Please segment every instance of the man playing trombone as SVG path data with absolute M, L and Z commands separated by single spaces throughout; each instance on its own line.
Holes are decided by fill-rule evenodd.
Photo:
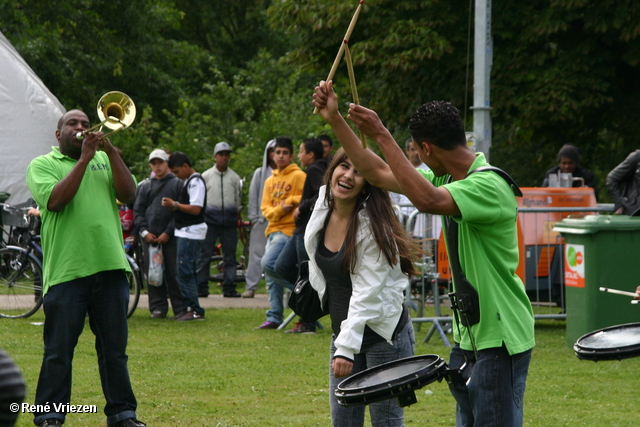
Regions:
M 96 349 L 102 386 L 106 402 L 104 409 L 109 427 L 138 427 L 146 425 L 136 419 L 137 403 L 131 385 L 127 365 L 127 310 L 129 294 L 129 283 L 125 274 L 129 267 L 123 248 L 122 232 L 115 198 L 130 205 L 135 201 L 136 187 L 131 174 L 116 149 L 102 132 L 85 132 L 91 127 L 87 114 L 78 110 L 72 110 L 61 116 L 55 134 L 60 147 L 53 147 L 51 153 L 35 158 L 27 169 L 27 184 L 41 211 L 42 225 L 41 230 L 44 256 L 43 305 L 46 316 L 43 335 L 45 348 L 41 370 L 36 392 L 35 405 L 43 411 L 35 413 L 34 423 L 39 426 L 59 426 L 64 423 L 66 415 L 64 408 L 70 404 L 72 362 L 74 351 L 88 314 L 90 327 L 96 338 Z

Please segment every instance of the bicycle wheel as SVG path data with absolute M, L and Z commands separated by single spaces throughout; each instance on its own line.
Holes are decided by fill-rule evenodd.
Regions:
M 30 316 L 38 310 L 42 303 L 42 268 L 36 257 L 25 250 L 20 248 L 9 247 L 0 249 L 0 317 L 11 318 L 25 318 Z
M 131 316 L 137 307 L 139 301 L 142 284 L 141 272 L 138 266 L 134 260 L 128 254 L 127 257 L 131 270 L 131 273 L 127 273 L 127 278 L 130 284 L 130 296 L 128 308 L 127 313 L 127 318 L 131 317 Z

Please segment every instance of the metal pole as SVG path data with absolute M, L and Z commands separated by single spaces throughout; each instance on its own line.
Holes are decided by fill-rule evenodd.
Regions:
M 488 160 L 489 158 L 489 151 L 492 141 L 492 129 L 490 112 L 491 108 L 490 99 L 490 77 L 492 65 L 493 46 L 491 32 L 491 0 L 476 0 L 475 15 L 474 71 L 474 104 L 471 108 L 473 111 L 473 131 L 478 136 L 478 140 L 476 144 L 476 151 L 483 152 Z

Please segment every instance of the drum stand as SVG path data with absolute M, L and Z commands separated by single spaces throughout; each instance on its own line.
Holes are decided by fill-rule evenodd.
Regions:
M 421 323 L 432 323 L 431 327 L 424 339 L 422 343 L 427 343 L 436 331 L 446 347 L 451 347 L 441 323 L 450 324 L 452 320 L 452 317 L 442 316 L 441 309 L 441 299 L 439 293 L 437 278 L 437 272 L 428 272 L 423 270 L 422 279 L 422 289 L 421 298 L 424 298 L 425 281 L 429 281 L 431 284 L 432 293 L 434 300 L 435 317 L 417 317 L 412 319 L 412 322 L 418 324 L 418 330 Z M 423 301 L 421 303 L 423 307 L 426 302 Z M 422 314 L 423 310 L 422 308 L 420 314 Z
M 277 330 L 282 330 L 296 317 L 296 313 L 292 311 L 283 321 L 278 327 Z M 283 299 L 284 297 L 283 305 L 286 309 L 288 306 L 288 302 L 291 291 L 290 289 L 284 288 L 284 294 Z M 323 325 L 318 321 L 315 322 L 316 327 L 320 329 L 324 329 Z
M 452 317 L 442 316 L 441 307 L 441 300 L 438 285 L 438 280 L 439 276 L 434 258 L 427 253 L 436 254 L 437 239 L 425 236 L 432 233 L 431 227 L 425 227 L 424 233 L 425 237 L 422 242 L 422 273 L 418 283 L 420 287 L 420 299 L 418 307 L 413 307 L 416 311 L 417 317 L 411 319 L 414 324 L 417 324 L 416 330 L 419 331 L 422 323 L 432 323 L 431 327 L 424 339 L 424 343 L 428 342 L 436 331 L 447 348 L 451 346 L 446 336 L 443 325 L 451 324 Z M 434 301 L 435 317 L 424 317 L 424 311 L 427 283 L 431 283 L 431 291 Z M 422 213 L 416 210 L 409 215 L 406 224 L 406 228 L 409 233 L 413 232 L 417 216 Z M 407 302 L 414 305 L 411 299 L 411 288 L 407 292 Z M 426 217 L 425 224 L 431 224 L 431 215 L 421 214 Z M 432 247 L 427 248 L 427 244 Z

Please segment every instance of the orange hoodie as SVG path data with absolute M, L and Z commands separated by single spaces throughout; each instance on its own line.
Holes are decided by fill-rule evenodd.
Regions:
M 280 231 L 290 237 L 295 229 L 295 221 L 293 213 L 300 201 L 306 177 L 306 173 L 301 170 L 297 164 L 291 162 L 283 171 L 273 170 L 273 174 L 265 182 L 261 206 L 262 213 L 269 223 L 264 234 L 267 236 L 274 232 Z M 294 209 L 286 215 L 282 207 L 282 202 L 294 205 Z

